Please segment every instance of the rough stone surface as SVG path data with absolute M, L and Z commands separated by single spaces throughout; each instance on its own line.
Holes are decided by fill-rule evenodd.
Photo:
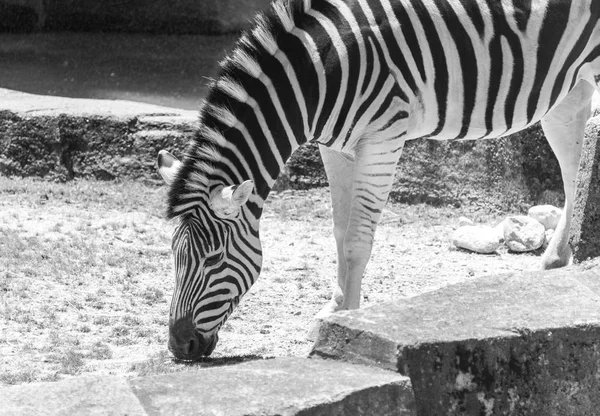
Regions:
M 577 180 L 578 187 L 576 194 L 574 211 L 570 234 L 570 244 L 573 250 L 573 258 L 575 263 L 600 256 L 600 147 L 597 142 L 600 137 L 600 117 L 595 117 L 588 123 Z
M 53 179 L 71 179 L 75 177 L 94 177 L 99 179 L 130 178 L 160 179 L 156 171 L 155 159 L 158 151 L 163 148 L 181 154 L 193 134 L 197 117 L 196 112 L 125 101 L 80 99 L 33 95 L 0 88 L 0 174 L 19 176 L 38 176 Z
M 491 227 L 467 225 L 459 228 L 453 233 L 452 241 L 455 246 L 461 248 L 478 253 L 486 254 L 495 253 L 501 244 L 495 229 Z
M 526 216 L 514 216 L 507 218 L 504 228 L 504 237 L 505 243 L 511 251 L 524 252 L 536 250 L 540 248 L 543 245 L 545 237 L 545 229 L 543 225 L 533 218 Z
M 90 379 L 80 378 L 54 383 L 39 383 L 0 389 L 0 416 L 41 415 L 156 415 L 237 416 L 247 415 L 276 416 L 362 416 L 414 416 L 414 397 L 407 377 L 389 371 L 328 360 L 295 358 L 280 358 L 240 364 L 127 380 L 117 377 L 107 377 Z
M 508 220 L 506 217 L 504 220 L 497 224 L 494 228 L 498 236 L 498 237 L 502 244 L 503 243 L 505 242 L 504 237 L 504 233 L 506 226 L 506 222 L 507 224 Z
M 127 383 L 124 379 L 117 377 L 83 378 L 53 383 L 49 382 L 29 384 L 0 389 L 0 415 L 4 416 L 55 415 L 126 415 L 130 416 L 147 415 L 137 398 L 131 391 Z
M 408 379 L 392 372 L 326 360 L 311 360 L 296 358 L 277 359 L 251 362 L 233 366 L 220 367 L 170 375 L 131 380 L 132 389 L 149 414 L 225 415 L 229 416 L 246 415 L 340 415 L 414 415 L 414 402 Z
M 558 224 L 559 221 L 562 214 L 562 210 L 552 205 L 539 205 L 531 207 L 528 211 L 528 216 L 533 218 L 539 222 L 544 226 L 546 230 L 550 229 L 554 230 Z
M 401 373 L 410 376 L 417 403 L 417 415 L 500 415 L 504 414 L 557 416 L 574 415 L 597 415 L 600 408 L 600 279 L 600 266 L 584 271 L 566 268 L 550 272 L 518 273 L 486 277 L 448 287 L 416 297 L 354 311 L 336 313 L 326 319 L 321 327 L 312 355 L 378 365 L 388 369 L 395 368 Z

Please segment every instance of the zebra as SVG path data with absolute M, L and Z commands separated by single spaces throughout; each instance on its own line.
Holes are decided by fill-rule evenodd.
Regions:
M 213 352 L 222 325 L 260 274 L 262 259 L 259 225 L 264 203 L 287 159 L 302 143 L 318 142 L 330 186 L 337 257 L 337 284 L 331 299 L 318 316 L 359 307 L 362 276 L 370 256 L 377 224 L 388 196 L 405 140 L 420 138 L 453 140 L 501 137 L 517 132 L 541 120 L 544 132 L 559 162 L 565 189 L 565 208 L 554 237 L 542 258 L 543 268 L 561 267 L 569 262 L 568 236 L 572 215 L 576 176 L 586 121 L 590 118 L 591 99 L 600 79 L 600 0 L 275 0 L 267 11 L 257 16 L 252 28 L 241 36 L 232 52 L 223 61 L 200 110 L 199 127 L 182 161 L 163 149 L 158 156 L 159 172 L 169 186 L 167 216 L 177 222 L 172 241 L 176 282 L 169 318 L 169 348 L 178 359 L 194 360 Z

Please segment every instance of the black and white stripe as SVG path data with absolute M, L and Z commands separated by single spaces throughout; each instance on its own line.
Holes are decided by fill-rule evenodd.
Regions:
M 214 81 L 200 115 L 201 127 L 189 148 L 169 193 L 169 217 L 181 219 L 173 240 L 177 281 L 172 312 L 176 317 L 192 312 L 199 331 L 215 332 L 259 275 L 261 259 L 258 225 L 263 203 L 287 159 L 304 142 L 315 141 L 356 159 L 353 202 L 346 239 L 351 243 L 363 242 L 368 250 L 404 141 L 421 137 L 448 139 L 473 139 L 503 136 L 525 128 L 545 116 L 582 81 L 595 86 L 600 70 L 600 31 L 599 26 L 600 0 L 275 0 L 271 9 L 258 17 L 254 28 L 242 36 L 233 52 L 222 63 L 221 75 Z M 211 195 L 218 187 L 239 184 L 250 178 L 256 190 L 235 218 L 220 219 L 210 208 Z M 220 256 L 218 262 L 209 265 L 211 256 Z

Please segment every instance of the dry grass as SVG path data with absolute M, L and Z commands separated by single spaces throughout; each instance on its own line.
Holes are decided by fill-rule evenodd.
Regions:
M 136 376 L 233 363 L 262 357 L 307 354 L 311 345 L 306 336 L 313 317 L 329 298 L 336 266 L 336 255 L 330 229 L 330 206 L 326 190 L 284 192 L 272 195 L 267 204 L 261 227 L 265 260 L 262 276 L 221 331 L 221 340 L 212 357 L 195 364 L 174 363 L 166 349 L 168 309 L 173 283 L 170 241 L 172 227 L 162 216 L 165 189 L 133 182 L 117 183 L 82 181 L 66 184 L 0 178 L 0 385 L 62 379 L 88 373 Z M 363 304 L 368 305 L 412 295 L 483 274 L 509 270 L 533 268 L 538 259 L 531 255 L 516 256 L 505 252 L 492 256 L 478 256 L 451 248 L 448 237 L 462 212 L 453 208 L 435 208 L 419 206 L 391 206 L 385 213 L 364 284 Z M 476 220 L 492 223 L 500 220 L 483 214 L 471 213 Z

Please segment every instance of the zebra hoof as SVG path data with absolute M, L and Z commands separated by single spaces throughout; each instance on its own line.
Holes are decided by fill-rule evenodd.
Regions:
M 555 253 L 551 254 L 547 251 L 542 257 L 542 261 L 541 266 L 542 270 L 548 270 L 555 269 L 567 266 L 572 263 L 572 252 L 570 248 L 568 248 L 561 253 Z

